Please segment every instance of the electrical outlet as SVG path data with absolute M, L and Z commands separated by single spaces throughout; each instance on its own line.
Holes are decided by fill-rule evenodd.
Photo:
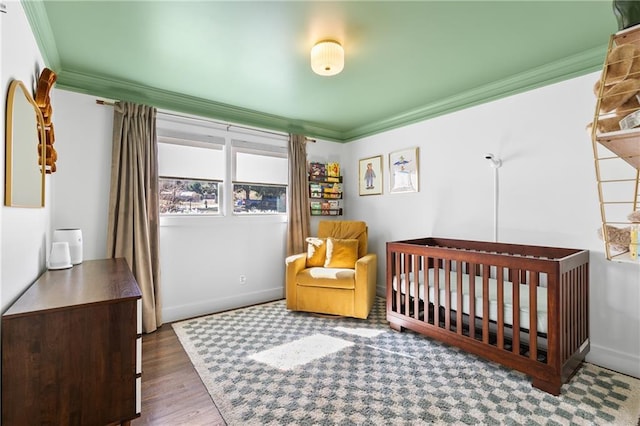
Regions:
M 240 274 L 239 279 L 240 284 L 246 284 L 246 281 L 247 279 L 245 275 L 241 275 Z

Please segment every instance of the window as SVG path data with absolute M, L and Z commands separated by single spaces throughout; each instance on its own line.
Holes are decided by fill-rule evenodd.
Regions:
M 278 185 L 270 185 L 250 184 L 234 183 L 233 187 L 234 199 L 234 213 L 240 214 L 245 213 L 254 213 L 271 214 L 286 213 L 286 186 Z
M 276 133 L 275 137 L 264 131 L 237 126 L 239 131 L 231 131 L 232 126 L 205 119 L 181 116 L 168 113 L 159 113 L 157 121 L 159 168 L 159 209 L 162 216 L 223 215 L 284 215 L 287 211 L 287 188 L 288 180 L 287 137 Z
M 233 214 L 283 214 L 287 212 L 286 201 L 288 174 L 288 165 L 286 147 L 244 141 L 232 140 L 233 180 Z
M 219 186 L 220 182 L 198 179 L 187 179 L 179 178 L 161 177 L 159 180 L 159 193 L 160 214 L 220 214 L 219 195 Z
M 218 215 L 222 213 L 221 202 L 221 188 L 225 173 L 225 160 L 224 139 L 203 135 L 178 133 L 170 130 L 158 128 L 159 182 L 159 205 L 160 213 L 166 215 L 193 214 Z

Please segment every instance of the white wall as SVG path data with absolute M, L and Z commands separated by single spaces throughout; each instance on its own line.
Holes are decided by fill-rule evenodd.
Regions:
M 284 261 L 286 249 L 286 223 L 280 216 L 248 217 L 227 216 L 210 218 L 201 217 L 171 218 L 161 218 L 160 240 L 163 310 L 163 321 L 171 321 L 277 299 L 284 298 Z M 246 283 L 240 283 L 240 275 L 246 276 Z
M 4 312 L 23 291 L 44 271 L 47 253 L 47 239 L 49 228 L 50 196 L 48 188 L 51 177 L 47 176 L 46 181 L 47 188 L 44 208 L 20 208 L 4 206 L 4 185 L 1 186 L 0 193 L 3 204 L 0 214 L 0 262 L 1 266 L 0 283 L 1 310 Z M 1 47 L 0 80 L 2 84 L 3 99 L 6 99 L 10 82 L 15 79 L 21 80 L 33 95 L 39 73 L 43 67 L 43 60 L 33 36 L 21 4 L 16 1 L 7 1 L 7 14 L 0 14 L 1 26 Z M 0 108 L 0 117 L 2 117 L 2 135 L 5 135 L 4 123 L 6 114 L 6 101 L 2 101 Z M 0 172 L 4 180 L 5 166 L 5 152 L 3 148 L 0 152 Z
M 83 260 L 106 258 L 106 238 L 111 166 L 111 143 L 113 120 L 113 108 L 96 104 L 96 98 L 63 90 L 54 89 L 52 98 L 56 135 L 55 147 L 58 154 L 57 171 L 52 177 L 52 229 L 65 228 L 81 228 L 83 235 Z
M 492 241 L 493 237 L 493 172 L 483 154 L 491 152 L 504 160 L 499 172 L 498 239 L 504 242 L 590 249 L 590 305 L 591 351 L 587 360 L 640 378 L 640 264 L 622 264 L 604 260 L 603 245 L 596 235 L 600 224 L 599 208 L 591 141 L 585 127 L 592 119 L 595 103 L 592 87 L 599 75 L 592 74 L 366 138 L 349 144 L 343 163 L 356 171 L 358 159 L 384 154 L 384 195 L 359 197 L 356 179 L 345 180 L 348 218 L 365 220 L 369 224 L 371 249 L 379 255 L 378 279 L 379 293 L 384 295 L 385 243 L 394 240 L 432 236 Z M 416 193 L 389 194 L 388 152 L 415 146 L 419 147 L 420 191 Z

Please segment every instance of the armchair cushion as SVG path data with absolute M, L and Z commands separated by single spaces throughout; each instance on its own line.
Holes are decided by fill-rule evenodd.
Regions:
M 330 237 L 346 239 L 358 239 L 359 243 L 358 248 L 359 259 L 368 253 L 368 235 L 366 223 L 361 221 L 334 221 L 326 220 L 319 222 L 317 235 L 321 238 Z
M 300 272 L 296 277 L 298 285 L 308 287 L 331 288 L 354 289 L 355 285 L 355 269 L 339 268 L 330 268 L 316 267 L 314 268 L 308 268 Z
M 326 259 L 323 267 L 332 268 L 355 268 L 355 264 L 358 259 L 358 239 L 343 239 L 328 237 L 326 245 Z
M 326 258 L 326 250 L 327 246 L 326 242 L 326 238 L 310 237 L 306 239 L 307 245 L 307 252 L 306 267 L 320 267 L 324 266 Z

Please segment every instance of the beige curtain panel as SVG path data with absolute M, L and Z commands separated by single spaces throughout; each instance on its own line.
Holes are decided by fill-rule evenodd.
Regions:
M 161 311 L 159 253 L 158 164 L 156 129 L 156 108 L 125 102 L 117 102 L 114 108 L 113 142 L 107 244 L 107 256 L 113 258 L 125 257 L 139 285 L 142 295 L 142 312 L 143 332 L 148 333 L 153 331 L 162 324 Z
M 306 249 L 305 239 L 310 235 L 310 212 L 308 194 L 308 177 L 306 147 L 306 138 L 302 135 L 290 135 L 288 147 L 289 177 L 288 229 L 287 236 L 287 256 L 304 252 Z

